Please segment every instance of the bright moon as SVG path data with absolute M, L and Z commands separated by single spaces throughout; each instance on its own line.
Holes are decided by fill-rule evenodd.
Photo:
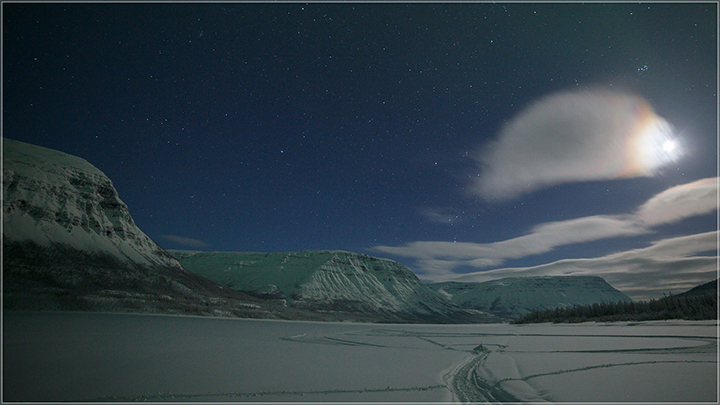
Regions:
M 645 130 L 641 131 L 637 140 L 638 142 L 635 147 L 641 162 L 640 167 L 651 173 L 663 166 L 677 160 L 682 154 L 681 146 L 678 142 L 674 135 L 674 131 L 671 125 L 661 117 L 654 116 L 652 120 L 646 124 Z
M 677 146 L 675 141 L 673 140 L 666 140 L 662 145 L 663 150 L 668 153 L 673 152 L 676 148 Z

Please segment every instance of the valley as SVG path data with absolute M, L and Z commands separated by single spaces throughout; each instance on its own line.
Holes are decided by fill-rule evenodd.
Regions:
M 3 176 L 3 400 L 9 402 L 187 401 L 270 402 L 408 402 L 717 401 L 717 320 L 521 325 L 503 323 L 535 310 L 607 302 L 626 302 L 630 299 L 598 277 L 569 276 L 505 278 L 483 283 L 424 284 L 410 269 L 392 260 L 339 250 L 269 253 L 166 251 L 138 228 L 108 177 L 85 160 L 46 148 L 5 140 Z

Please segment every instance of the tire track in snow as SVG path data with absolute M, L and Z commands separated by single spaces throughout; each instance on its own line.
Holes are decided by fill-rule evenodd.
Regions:
M 628 366 L 652 364 L 665 364 L 688 363 L 706 363 L 715 364 L 715 361 L 693 360 L 656 360 L 654 361 L 645 361 L 621 363 L 610 363 L 584 367 L 573 369 L 562 370 L 551 372 L 534 374 L 519 378 L 506 378 L 498 381 L 497 384 L 508 381 L 526 381 L 530 379 L 546 376 L 570 373 L 579 372 L 601 368 L 619 367 Z
M 698 345 L 675 346 L 669 347 L 638 348 L 618 349 L 595 349 L 563 350 L 506 350 L 507 353 L 603 353 L 645 354 L 691 354 L 716 353 L 718 342 L 716 338 L 698 337 L 687 336 L 681 337 L 671 336 L 675 339 L 704 342 L 704 344 Z M 648 339 L 654 336 L 627 336 L 632 338 L 639 337 Z
M 520 402 L 517 398 L 499 388 L 498 384 L 502 381 L 492 383 L 482 379 L 478 373 L 478 369 L 482 367 L 490 352 L 481 345 L 472 351 L 475 355 L 448 373 L 443 378 L 447 385 L 453 396 L 453 400 L 462 403 L 479 403 Z
M 118 401 L 122 402 L 163 401 L 170 401 L 178 399 L 196 399 L 212 397 L 249 398 L 268 396 L 293 396 L 316 395 L 341 394 L 360 394 L 373 393 L 396 392 L 426 391 L 440 389 L 447 389 L 447 385 L 441 384 L 439 385 L 393 388 L 394 387 L 380 388 L 376 388 L 324 390 L 290 391 L 291 390 L 277 391 L 237 392 L 209 393 L 199 393 L 195 394 L 181 393 L 162 393 L 132 396 L 115 396 L 103 397 L 87 400 L 80 400 L 66 401 L 71 403 L 76 402 L 95 402 Z

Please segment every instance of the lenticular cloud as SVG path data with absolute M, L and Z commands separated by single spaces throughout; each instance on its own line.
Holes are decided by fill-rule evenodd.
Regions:
M 485 198 L 505 200 L 548 186 L 569 182 L 652 176 L 663 166 L 675 160 L 680 153 L 670 125 L 655 113 L 646 100 L 636 96 L 606 91 L 563 92 L 540 99 L 509 122 L 501 131 L 497 139 L 479 151 L 476 156 L 482 170 L 471 188 Z

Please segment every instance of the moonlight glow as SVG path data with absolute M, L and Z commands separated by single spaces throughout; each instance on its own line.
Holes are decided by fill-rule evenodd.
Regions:
M 662 146 L 663 150 L 667 153 L 671 153 L 675 151 L 677 147 L 676 141 L 672 140 L 668 140 L 664 142 Z
M 647 170 L 652 172 L 667 164 L 675 161 L 682 155 L 677 140 L 674 136 L 674 132 L 671 125 L 667 121 L 660 117 L 654 116 L 640 133 L 636 146 L 638 154 L 641 160 L 641 165 Z

